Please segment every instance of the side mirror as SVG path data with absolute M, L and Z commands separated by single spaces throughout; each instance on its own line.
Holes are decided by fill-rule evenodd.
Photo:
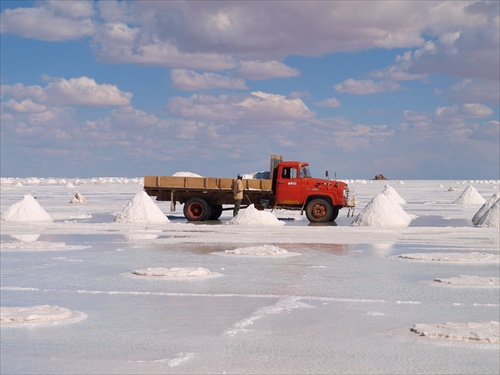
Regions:
M 325 173 L 326 179 L 329 179 L 329 176 L 328 169 Z

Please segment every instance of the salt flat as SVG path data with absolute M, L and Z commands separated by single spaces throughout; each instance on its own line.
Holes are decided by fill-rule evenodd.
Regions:
M 316 373 L 455 373 L 497 374 L 500 364 L 498 356 L 499 276 L 499 229 L 494 226 L 475 226 L 471 221 L 482 205 L 461 196 L 470 185 L 486 200 L 500 191 L 498 181 L 350 181 L 350 187 L 356 191 L 357 206 L 353 217 L 346 217 L 348 210 L 341 210 L 337 222 L 315 226 L 297 212 L 279 210 L 271 214 L 282 225 L 274 225 L 248 210 L 248 221 L 232 223 L 230 209 L 216 222 L 188 223 L 183 216 L 180 204 L 172 214 L 168 202 L 153 202 L 168 218 L 163 224 L 132 211 L 131 203 L 142 190 L 141 179 L 105 179 L 60 181 L 44 179 L 1 180 L 1 214 L 30 194 L 52 219 L 43 221 L 1 221 L 1 305 L 2 309 L 1 373 L 116 373 L 187 374 L 202 373 L 279 374 Z M 405 202 L 398 205 L 412 218 L 407 225 L 392 225 L 386 221 L 357 226 L 350 225 L 389 184 Z M 372 217 L 380 216 L 381 210 L 388 219 L 394 211 L 373 203 Z M 70 203 L 76 192 L 85 199 L 85 203 Z

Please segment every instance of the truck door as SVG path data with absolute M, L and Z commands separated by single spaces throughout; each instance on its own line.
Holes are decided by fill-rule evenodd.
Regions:
M 276 203 L 283 205 L 298 205 L 302 204 L 301 199 L 302 181 L 299 177 L 299 172 L 297 167 L 289 167 L 287 166 L 282 168 L 277 177 L 276 186 Z

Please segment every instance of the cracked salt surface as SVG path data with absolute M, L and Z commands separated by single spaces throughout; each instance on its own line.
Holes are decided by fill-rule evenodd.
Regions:
M 341 210 L 339 217 L 332 225 L 310 225 L 297 212 L 274 211 L 265 219 L 280 220 L 281 225 L 252 224 L 222 225 L 232 220 L 230 209 L 217 222 L 192 224 L 182 219 L 182 204 L 170 215 L 168 203 L 151 201 L 164 213 L 176 218 L 164 223 L 138 222 L 140 205 L 131 208 L 128 222 L 113 221 L 143 188 L 139 182 L 119 183 L 99 181 L 77 186 L 80 193 L 86 197 L 86 204 L 69 204 L 73 192 L 52 183 L 2 187 L 2 211 L 19 201 L 29 192 L 55 221 L 35 222 L 2 221 L 0 236 L 1 308 L 9 308 L 15 319 L 21 319 L 20 308 L 39 306 L 57 306 L 86 315 L 85 319 L 22 323 L 2 323 L 2 350 L 1 373 L 151 373 L 174 374 L 211 373 L 402 373 L 496 373 L 500 365 L 497 324 L 500 310 L 498 257 L 500 240 L 497 227 L 475 227 L 471 221 L 479 209 L 479 205 L 453 204 L 464 189 L 449 190 L 438 186 L 456 185 L 449 181 L 406 181 L 394 190 L 405 200 L 404 211 L 416 218 L 407 226 L 376 225 L 350 226 L 354 219 Z M 358 214 L 385 188 L 386 182 L 350 183 L 356 193 Z M 481 195 L 488 198 L 498 191 L 498 183 L 480 182 L 473 184 Z M 416 253 L 419 261 L 401 258 Z M 57 221 L 74 217 L 82 221 Z M 429 334 L 422 337 L 412 327 Z M 170 271 L 178 276 L 166 278 Z

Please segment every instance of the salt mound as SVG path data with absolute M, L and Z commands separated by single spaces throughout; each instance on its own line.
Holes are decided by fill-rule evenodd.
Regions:
M 495 203 L 500 197 L 500 193 L 496 193 L 490 197 L 476 213 L 473 217 L 472 221 L 474 225 L 477 225 L 477 223 L 486 213 Z
M 75 186 L 70 182 L 69 182 L 64 186 L 67 188 L 75 188 Z
M 382 192 L 384 194 L 388 197 L 394 201 L 399 204 L 406 204 L 406 202 L 396 191 L 396 190 L 389 185 L 385 185 L 385 186 Z
M 477 226 L 486 227 L 492 227 L 496 228 L 500 227 L 500 197 L 477 222 L 476 224 Z
M 471 205 L 480 204 L 484 204 L 486 201 L 478 192 L 472 185 L 468 185 L 459 198 L 456 199 L 452 204 Z
M 170 222 L 166 216 L 147 194 L 146 192 L 142 191 L 135 195 L 133 199 L 123 208 L 122 212 L 118 213 L 115 218 L 115 222 L 130 223 L 163 223 Z
M 434 281 L 439 282 L 445 284 L 460 286 L 500 286 L 500 278 L 496 277 L 486 277 L 463 275 L 457 277 L 447 278 L 435 278 Z
M 72 311 L 68 309 L 57 306 L 41 305 L 40 306 L 26 307 L 0 307 L 0 322 L 38 322 L 42 321 L 66 319 L 72 316 Z
M 291 256 L 300 255 L 300 253 L 292 252 L 288 252 L 287 250 L 271 245 L 263 245 L 259 246 L 241 248 L 237 248 L 233 250 L 226 250 L 223 252 L 215 252 L 210 254 L 217 255 L 233 255 L 256 256 Z
M 70 202 L 71 203 L 86 203 L 86 198 L 77 192 L 74 196 Z
M 170 268 L 158 267 L 147 267 L 149 268 L 136 270 L 132 271 L 133 275 L 153 277 L 176 278 L 201 277 L 211 276 L 211 272 L 208 269 L 199 267 L 187 267 L 183 268 L 177 267 Z
M 440 324 L 416 324 L 411 328 L 411 332 L 417 333 L 419 336 L 423 336 L 431 338 L 436 338 L 466 341 L 477 341 L 489 343 L 500 343 L 499 327 L 499 323 L 495 321 L 492 321 L 487 323 L 452 323 L 448 322 Z
M 173 174 L 173 176 L 180 177 L 203 177 L 203 176 L 190 172 L 177 172 Z
M 24 196 L 23 200 L 13 205 L 6 210 L 1 216 L 1 221 L 52 221 L 51 216 L 45 211 L 31 194 L 29 194 Z
M 257 210 L 253 204 L 252 204 L 245 209 L 239 211 L 238 215 L 234 217 L 228 222 L 225 224 L 255 225 L 285 225 L 285 222 L 279 221 L 276 216 L 269 212 Z
M 500 259 L 498 255 L 478 252 L 471 252 L 469 253 L 413 253 L 403 254 L 399 255 L 399 258 L 417 261 L 427 261 L 450 262 L 478 263 L 496 263 Z
M 380 193 L 371 200 L 366 206 L 357 216 L 351 225 L 354 226 L 393 226 L 404 227 L 408 226 L 412 219 L 412 217 L 403 210 L 400 205 L 382 193 Z

